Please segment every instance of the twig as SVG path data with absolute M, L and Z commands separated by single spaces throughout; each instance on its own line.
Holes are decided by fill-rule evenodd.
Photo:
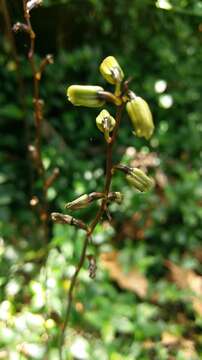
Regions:
M 49 235 L 48 232 L 48 213 L 47 190 L 48 188 L 47 183 L 44 165 L 43 165 L 41 149 L 42 128 L 43 114 L 43 109 L 44 103 L 42 99 L 40 99 L 40 86 L 41 76 L 43 71 L 48 63 L 52 63 L 52 57 L 49 55 L 46 56 L 44 60 L 43 59 L 40 66 L 38 70 L 35 58 L 35 40 L 36 36 L 31 23 L 30 17 L 30 13 L 27 6 L 27 1 L 23 0 L 23 5 L 25 24 L 21 24 L 26 27 L 26 31 L 29 35 L 30 41 L 30 48 L 28 53 L 28 57 L 32 71 L 33 83 L 33 93 L 34 113 L 36 133 L 34 151 L 35 149 L 35 164 L 38 175 L 42 180 L 43 193 L 41 198 L 40 217 L 43 225 L 45 242 L 47 245 Z
M 25 88 L 23 78 L 21 71 L 19 58 L 17 49 L 14 36 L 12 30 L 12 25 L 9 11 L 7 1 L 3 0 L 1 2 L 3 16 L 5 21 L 6 29 L 8 40 L 10 42 L 12 54 L 15 61 L 16 70 L 18 86 L 19 90 L 18 95 L 18 100 L 20 105 L 22 109 L 24 124 L 24 131 L 25 147 L 26 159 L 28 168 L 29 190 L 30 197 L 32 193 L 33 175 L 32 167 L 30 165 L 28 150 L 28 147 L 30 135 L 28 123 L 27 123 L 25 114 L 26 114 L 25 92 Z
M 113 146 L 117 137 L 119 127 L 121 120 L 122 112 L 125 104 L 121 104 L 121 105 L 117 107 L 116 120 L 116 125 L 113 133 L 111 142 L 107 143 L 106 156 L 106 171 L 104 192 L 105 196 L 103 199 L 95 217 L 90 226 L 86 234 L 86 237 L 83 246 L 80 259 L 75 272 L 72 278 L 67 298 L 67 302 L 65 316 L 60 338 L 59 341 L 59 360 L 63 360 L 62 352 L 66 330 L 69 322 L 72 304 L 73 298 L 73 291 L 75 287 L 77 278 L 85 260 L 87 247 L 92 234 L 97 224 L 98 224 L 106 210 L 108 196 L 113 175 L 112 169 L 113 165 L 112 160 L 112 154 Z
M 36 36 L 34 31 L 32 25 L 30 18 L 30 10 L 40 1 L 32 1 L 32 4 L 26 0 L 23 0 L 24 24 L 18 23 L 13 26 L 13 30 L 16 32 L 21 30 L 28 34 L 30 42 L 30 46 L 28 54 L 28 58 L 32 72 L 33 84 L 33 102 L 34 108 L 35 130 L 35 144 L 33 145 L 29 144 L 28 146 L 33 163 L 35 166 L 38 176 L 41 180 L 42 184 L 42 194 L 39 200 L 35 195 L 30 201 L 30 206 L 36 206 L 39 212 L 42 225 L 45 244 L 47 249 L 49 236 L 48 217 L 48 210 L 47 191 L 59 174 L 59 170 L 56 168 L 51 175 L 47 177 L 44 165 L 42 159 L 41 145 L 42 135 L 43 113 L 43 109 L 44 103 L 40 96 L 40 84 L 43 72 L 46 66 L 47 65 L 53 63 L 53 59 L 51 55 L 47 55 L 41 62 L 41 63 L 38 67 L 35 56 L 35 40 Z M 48 314 L 48 303 L 47 305 L 48 298 L 46 289 L 46 300 L 45 305 Z M 47 270 L 45 273 L 45 288 L 46 288 L 47 278 Z M 47 252 L 44 257 L 45 259 L 45 270 L 46 268 Z M 48 352 L 48 347 L 49 343 L 47 341 L 47 354 Z M 49 335 L 47 329 L 45 329 L 48 337 Z

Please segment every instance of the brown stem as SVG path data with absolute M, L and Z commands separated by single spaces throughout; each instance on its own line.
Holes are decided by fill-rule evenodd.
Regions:
M 41 201 L 41 208 L 42 210 L 40 216 L 43 225 L 45 242 L 48 243 L 48 211 L 47 194 L 47 190 L 45 174 L 45 170 L 42 159 L 41 146 L 42 129 L 43 113 L 43 102 L 40 98 L 40 83 L 41 77 L 38 76 L 38 71 L 36 62 L 35 57 L 35 33 L 32 27 L 30 18 L 30 14 L 27 8 L 27 1 L 23 0 L 24 17 L 28 31 L 27 29 L 30 39 L 30 48 L 28 53 L 28 57 L 32 71 L 33 83 L 33 93 L 34 113 L 36 133 L 35 139 L 36 157 L 37 161 L 35 163 L 39 178 L 41 177 L 43 185 L 43 193 Z
M 19 65 L 19 60 L 18 56 L 15 42 L 12 31 L 12 28 L 10 16 L 6 1 L 4 0 L 2 0 L 1 4 L 2 10 L 3 15 L 4 17 L 6 28 L 8 38 L 11 45 L 11 47 L 16 64 L 17 69 L 18 71 Z
M 14 36 L 12 30 L 12 24 L 7 2 L 4 0 L 2 0 L 1 4 L 3 16 L 5 21 L 6 29 L 7 36 L 11 46 L 11 49 L 16 66 L 16 72 L 19 91 L 18 94 L 19 103 L 21 107 L 23 113 L 24 127 L 24 131 L 25 137 L 24 135 L 25 143 L 25 150 L 28 169 L 29 187 L 29 195 L 31 196 L 32 192 L 33 174 L 32 168 L 30 165 L 28 150 L 28 146 L 29 142 L 30 134 L 28 123 L 26 117 L 26 113 L 25 92 L 25 88 L 23 78 L 20 67 L 20 63 L 16 45 Z
M 65 332 L 67 328 L 69 321 L 71 310 L 73 299 L 73 291 L 75 287 L 77 278 L 85 260 L 87 247 L 92 234 L 97 224 L 98 224 L 106 210 L 107 201 L 111 183 L 113 175 L 112 170 L 113 165 L 112 160 L 112 153 L 113 145 L 115 142 L 117 135 L 122 115 L 123 107 L 124 109 L 124 104 L 119 105 L 121 106 L 117 106 L 116 121 L 116 125 L 113 133 L 111 142 L 107 144 L 106 157 L 106 168 L 105 183 L 104 192 L 105 196 L 102 201 L 99 209 L 87 232 L 82 251 L 81 256 L 74 275 L 71 281 L 71 283 L 67 298 L 67 305 L 66 309 L 64 322 L 59 342 L 59 360 L 63 360 L 62 351 L 64 342 Z
M 68 294 L 67 304 L 64 322 L 62 329 L 60 338 L 59 343 L 59 359 L 61 360 L 63 359 L 62 354 L 63 345 L 64 341 L 65 333 L 69 320 L 71 309 L 73 298 L 73 291 L 76 284 L 76 281 L 79 273 L 82 267 L 86 256 L 86 252 L 89 240 L 89 239 L 88 235 L 87 235 L 84 242 L 82 251 L 80 259 L 75 272 L 72 278 L 71 283 Z
M 118 106 L 121 104 L 122 100 L 114 95 L 114 94 L 111 93 L 106 91 L 99 91 L 99 96 L 100 98 L 112 103 Z

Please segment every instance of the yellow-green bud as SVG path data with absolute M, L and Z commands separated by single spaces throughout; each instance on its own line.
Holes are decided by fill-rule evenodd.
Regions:
M 149 107 L 147 103 L 143 98 L 136 96 L 134 95 L 136 94 L 131 93 L 132 95 L 132 99 L 126 103 L 126 109 L 130 118 L 135 131 L 134 132 L 136 136 L 140 137 L 144 137 L 148 140 L 151 137 L 154 130 L 154 126 L 151 112 Z
M 123 80 L 124 76 L 124 74 L 121 68 L 116 59 L 112 56 L 107 56 L 102 62 L 100 66 L 100 71 L 103 77 L 111 84 L 115 84 L 119 83 Z
M 127 177 L 126 178 L 131 185 L 132 185 L 138 190 L 142 192 L 149 191 L 154 185 L 154 180 L 146 175 L 143 171 L 137 168 L 132 168 L 129 174 L 125 176 Z
M 107 142 L 110 142 L 111 140 L 109 135 L 110 133 L 114 128 L 116 124 L 116 122 L 114 118 L 112 117 L 108 111 L 104 109 L 100 113 L 97 117 L 96 119 L 96 123 L 99 130 L 104 133 L 105 138 Z
M 108 111 L 104 109 L 100 113 L 96 118 L 96 122 L 97 126 L 101 132 L 105 132 L 103 131 L 108 130 L 110 133 L 113 130 L 116 124 L 116 122 L 114 118 L 112 117 Z
M 100 97 L 99 96 L 99 92 L 103 92 L 104 90 L 103 88 L 99 86 L 79 85 L 73 85 L 67 88 L 67 95 L 68 99 L 72 104 L 76 106 L 97 107 L 101 107 L 106 102 Z

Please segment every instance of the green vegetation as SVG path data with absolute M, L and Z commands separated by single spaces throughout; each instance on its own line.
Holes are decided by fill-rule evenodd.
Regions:
M 145 167 L 155 180 L 157 186 L 149 193 L 136 193 L 120 173 L 113 179 L 113 191 L 120 191 L 125 195 L 122 204 L 111 204 L 110 209 L 113 220 L 111 227 L 107 218 L 96 227 L 89 253 L 97 257 L 96 279 L 90 279 L 87 258 L 79 275 L 64 349 L 65 359 L 140 360 L 193 360 L 202 358 L 202 270 L 201 266 L 202 254 L 201 242 L 202 236 L 202 194 L 201 169 L 202 149 L 201 96 L 202 90 L 201 70 L 202 56 L 202 2 L 198 0 L 187 1 L 113 0 L 44 0 L 43 5 L 32 11 L 32 24 L 36 34 L 36 63 L 47 54 L 54 54 L 54 63 L 46 66 L 41 80 L 40 95 L 44 102 L 41 154 L 46 175 L 51 175 L 56 167 L 61 173 L 47 190 L 48 212 L 65 212 L 64 205 L 83 194 L 103 189 L 105 156 L 103 135 L 96 127 L 97 109 L 75 108 L 66 100 L 66 88 L 74 83 L 105 86 L 106 82 L 97 72 L 98 66 L 106 56 L 113 55 L 118 59 L 126 78 L 132 76 L 131 88 L 149 103 L 154 117 L 155 132 L 149 141 L 133 136 L 129 117 L 124 115 L 113 160 L 135 167 Z M 28 145 L 34 143 L 35 135 L 32 74 L 27 58 L 30 40 L 24 32 L 14 35 L 19 61 L 18 67 L 2 0 L 0 6 L 0 73 L 1 82 L 0 101 L 0 269 L 0 359 L 17 359 L 58 360 L 58 341 L 63 324 L 68 288 L 82 249 L 85 234 L 80 230 L 48 221 L 48 244 L 44 238 L 44 230 L 36 207 L 29 201 L 42 196 L 42 182 L 27 151 Z M 7 1 L 11 24 L 24 21 L 21 1 Z M 88 224 L 97 208 L 95 203 L 88 208 L 76 212 Z

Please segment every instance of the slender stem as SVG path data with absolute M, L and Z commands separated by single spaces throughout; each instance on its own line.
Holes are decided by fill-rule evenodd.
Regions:
M 85 259 L 87 247 L 88 246 L 89 238 L 90 237 L 86 236 L 83 247 L 80 259 L 73 277 L 72 278 L 71 283 L 68 294 L 68 298 L 67 305 L 64 322 L 62 329 L 61 334 L 59 341 L 59 359 L 61 360 L 63 359 L 62 354 L 63 345 L 64 341 L 65 333 L 68 323 L 70 315 L 72 305 L 73 297 L 73 291 L 76 284 L 76 281 L 79 273 L 83 265 Z
M 43 225 L 44 233 L 44 238 L 47 245 L 48 239 L 48 212 L 47 195 L 47 191 L 45 175 L 45 170 L 42 159 L 41 146 L 42 127 L 43 113 L 43 102 L 40 98 L 40 83 L 41 77 L 37 77 L 38 71 L 37 66 L 35 58 L 35 33 L 32 27 L 30 18 L 30 14 L 27 8 L 27 1 L 23 0 L 23 5 L 24 15 L 25 21 L 27 26 L 30 39 L 30 48 L 28 53 L 28 57 L 32 71 L 33 83 L 33 91 L 34 113 L 36 133 L 35 140 L 36 155 L 37 153 L 36 160 L 36 165 L 38 176 L 42 178 L 43 188 L 43 194 L 41 200 L 41 220 Z
M 30 41 L 30 48 L 28 54 L 28 58 L 32 72 L 33 84 L 33 101 L 34 107 L 35 131 L 35 144 L 34 149 L 36 153 L 34 160 L 35 165 L 38 176 L 42 181 L 42 195 L 40 199 L 40 206 L 39 208 L 40 218 L 42 225 L 44 240 L 46 246 L 49 238 L 48 217 L 47 187 L 48 189 L 45 170 L 42 159 L 41 144 L 42 131 L 43 111 L 43 102 L 40 98 L 40 84 L 41 76 L 38 76 L 38 67 L 36 62 L 35 53 L 35 35 L 30 18 L 30 14 L 27 7 L 27 0 L 23 0 L 24 19 L 27 27 Z M 48 314 L 48 303 L 47 288 L 45 292 L 46 302 L 46 308 Z M 47 270 L 45 273 L 45 285 L 47 282 Z M 46 351 L 48 355 L 49 349 L 49 342 L 47 342 L 47 349 Z M 45 329 L 48 338 L 49 336 L 47 329 Z M 47 257 L 45 257 L 45 265 L 46 263 Z M 50 178 L 49 181 L 50 184 Z
M 29 195 L 31 196 L 32 193 L 33 177 L 32 167 L 30 165 L 28 150 L 28 148 L 30 133 L 28 123 L 25 115 L 26 115 L 25 89 L 24 82 L 20 67 L 20 62 L 16 45 L 14 36 L 12 31 L 12 27 L 11 18 L 9 10 L 7 1 L 6 0 L 2 0 L 1 3 L 3 16 L 5 21 L 7 36 L 11 46 L 11 49 L 16 66 L 16 72 L 19 91 L 18 94 L 19 103 L 22 109 L 23 115 L 24 128 L 24 132 L 25 136 L 24 135 L 25 142 L 24 146 L 25 148 L 24 150 L 26 154 L 26 159 L 28 170 L 28 177 Z
M 73 291 L 75 287 L 77 278 L 85 260 L 87 247 L 91 236 L 96 226 L 101 219 L 103 215 L 106 210 L 107 201 L 111 183 L 113 175 L 112 170 L 113 165 L 112 160 L 112 154 L 113 146 L 116 140 L 119 127 L 121 121 L 122 113 L 124 107 L 124 103 L 117 107 L 116 118 L 116 125 L 113 133 L 111 142 L 107 144 L 106 157 L 106 169 L 104 193 L 105 195 L 97 212 L 93 221 L 92 221 L 86 236 L 83 246 L 80 259 L 70 285 L 69 291 L 67 297 L 67 303 L 64 322 L 62 329 L 61 334 L 59 341 L 59 360 L 63 360 L 62 350 L 64 342 L 65 334 L 69 321 L 71 310 L 73 299 Z

